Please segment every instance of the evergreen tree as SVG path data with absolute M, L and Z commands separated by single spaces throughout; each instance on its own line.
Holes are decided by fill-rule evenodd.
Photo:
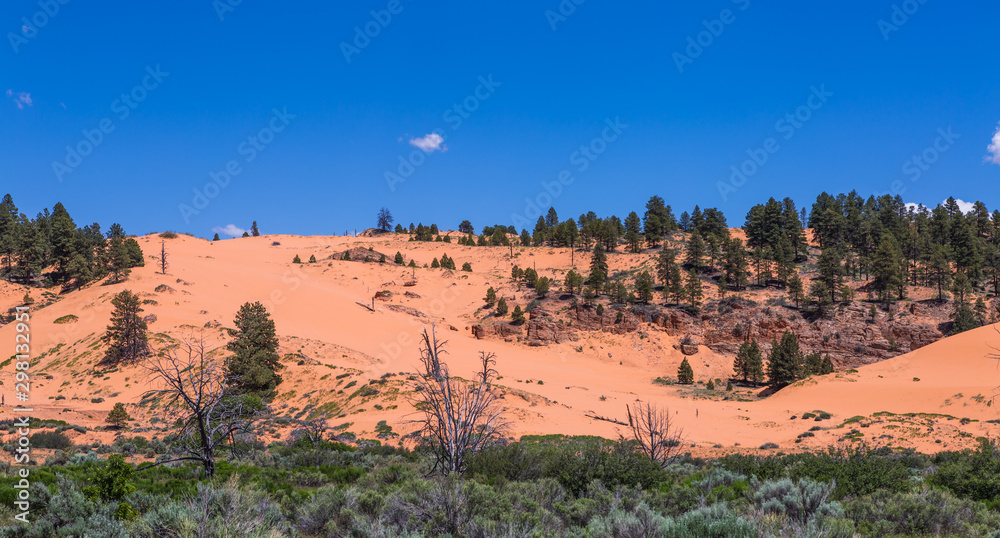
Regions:
M 495 304 L 497 300 L 497 296 L 495 291 L 493 287 L 489 287 L 486 294 L 485 301 L 486 305 L 491 307 Z
M 549 291 L 550 286 L 550 282 L 549 277 L 539 277 L 535 283 L 535 290 L 539 298 L 545 298 Z
M 829 355 L 824 357 L 821 365 L 821 369 L 819 373 L 823 375 L 835 372 L 834 371 L 834 366 L 831 359 Z
M 131 254 L 125 243 L 125 236 L 124 231 L 120 225 L 116 223 L 109 228 L 107 235 L 108 239 L 108 268 L 115 282 L 119 282 L 128 278 L 132 264 Z
M 689 303 L 692 307 L 697 308 L 700 306 L 703 296 L 702 283 L 700 278 L 695 270 L 691 269 L 688 274 L 685 286 L 685 294 Z
M 685 294 L 685 287 L 680 267 L 679 265 L 675 264 L 670 268 L 669 293 L 675 298 L 675 305 L 678 305 Z M 664 289 L 664 293 L 666 296 L 666 286 Z
M 133 363 L 145 359 L 150 353 L 147 335 L 147 324 L 140 315 L 143 311 L 138 296 L 127 289 L 114 296 L 111 303 L 114 307 L 109 324 L 102 338 L 102 343 L 109 345 L 103 362 L 110 365 L 117 365 L 121 363 Z
M 463 220 L 458 227 L 458 231 L 464 234 L 473 234 L 474 230 L 473 226 L 469 220 Z
M 521 324 L 525 322 L 525 316 L 523 311 L 520 306 L 521 305 L 516 305 L 512 313 L 512 324 Z
M 439 268 L 441 267 L 440 263 L 436 257 L 433 259 L 430 267 L 433 268 Z
M 58 282 L 65 282 L 69 277 L 68 265 L 79 250 L 77 242 L 76 226 L 69 214 L 61 203 L 56 203 L 49 218 L 49 223 L 51 228 L 52 246 L 52 260 L 56 265 L 54 279 Z
M 817 267 L 819 275 L 819 281 L 823 283 L 830 296 L 829 300 L 830 304 L 836 301 L 836 295 L 843 283 L 843 279 L 845 271 L 841 263 L 842 257 L 836 248 L 832 245 L 823 249 L 821 254 L 817 262 Z
M 590 265 L 590 273 L 588 279 L 588 284 L 594 289 L 595 293 L 600 293 L 608 276 L 608 263 L 602 246 L 599 242 L 593 249 Z
M 686 246 L 685 255 L 685 264 L 696 270 L 702 268 L 702 260 L 705 254 L 706 245 L 700 234 L 696 233 L 692 233 Z
M 522 229 L 520 236 L 519 243 L 520 246 L 531 246 L 531 236 L 526 229 Z
M 637 212 L 631 211 L 624 221 L 625 231 L 625 240 L 629 248 L 632 252 L 637 253 L 641 251 L 641 239 L 640 235 L 641 231 L 641 222 Z
M 213 238 L 212 241 L 219 241 L 220 239 L 220 237 L 218 233 L 215 233 Z
M 258 237 L 261 235 L 256 221 L 253 221 L 251 227 L 250 231 L 250 235 L 254 237 Z
M 693 370 L 687 358 L 685 357 L 680 364 L 678 370 L 678 383 L 686 385 L 693 384 L 694 382 L 694 375 Z
M 872 289 L 888 308 L 893 301 L 894 295 L 898 295 L 906 284 L 900 271 L 900 266 L 902 259 L 902 253 L 899 249 L 892 235 L 884 234 L 877 250 L 872 258 Z M 899 300 L 904 298 L 900 295 Z
M 952 315 L 953 319 L 952 328 L 948 335 L 954 335 L 977 328 L 981 326 L 973 309 L 969 307 L 967 303 L 961 302 L 957 302 L 955 311 Z
M 266 401 L 270 401 L 275 395 L 277 385 L 283 380 L 277 372 L 283 368 L 278 353 L 278 340 L 274 323 L 265 307 L 259 302 L 248 302 L 241 306 L 234 319 L 235 329 L 229 329 L 229 335 L 235 338 L 225 346 L 233 355 L 229 360 L 230 389 L 233 394 L 257 396 Z
M 792 299 L 795 303 L 796 308 L 799 308 L 800 303 L 804 298 L 804 287 L 802 281 L 796 272 L 789 277 L 787 290 L 790 299 Z
M 317 259 L 316 259 L 315 255 L 310 255 L 310 257 L 308 263 L 317 263 Z M 382 255 L 382 261 L 384 261 L 384 255 Z
M 241 237 L 244 238 L 250 237 L 249 232 L 245 231 L 244 231 Z
M 294 264 L 301 264 L 302 262 L 299 256 L 299 255 L 296 254 L 293 259 L 292 262 Z
M 767 371 L 769 385 L 785 386 L 801 378 L 803 370 L 803 355 L 799 347 L 797 338 L 791 331 L 786 331 L 781 338 L 780 342 L 776 340 L 772 342 L 772 348 L 768 358 L 768 366 Z
M 644 304 L 647 304 L 651 302 L 653 298 L 653 287 L 654 283 L 652 277 L 648 271 L 642 271 L 636 279 L 635 287 L 638 301 Z
M 583 277 L 572 268 L 566 275 L 564 279 L 564 287 L 568 293 L 573 294 L 582 288 L 584 281 Z
M 107 416 L 105 422 L 118 429 L 125 427 L 128 421 L 132 420 L 132 417 L 130 416 L 122 403 L 115 403 L 112 409 Z
M 544 223 L 547 229 L 553 228 L 559 223 L 559 219 L 556 210 L 552 207 L 550 207 L 547 212 Z
M 394 229 L 394 233 L 405 233 L 405 229 L 401 224 L 397 223 Z
M 953 278 L 952 291 L 955 297 L 955 301 L 959 303 L 964 303 L 966 295 L 972 292 L 972 285 L 969 279 L 964 272 L 957 271 Z
M 398 265 L 404 265 L 405 263 L 403 256 L 398 250 L 394 257 L 394 262 Z
M 945 247 L 936 244 L 933 248 L 927 267 L 927 275 L 930 281 L 937 287 L 938 293 L 938 300 L 943 302 L 945 300 L 944 291 L 951 284 L 951 267 L 948 261 Z
M 750 381 L 758 384 L 763 378 L 763 367 L 761 351 L 755 339 L 749 342 L 743 342 L 738 351 L 734 363 L 734 375 L 740 378 L 745 382 Z
M 724 275 L 728 284 L 734 285 L 737 292 L 742 291 L 748 284 L 747 255 L 742 239 L 737 238 L 733 238 L 724 242 L 724 258 L 723 267 Z
M 498 301 L 496 311 L 496 315 L 502 318 L 506 316 L 508 312 L 508 306 L 505 298 L 501 297 Z

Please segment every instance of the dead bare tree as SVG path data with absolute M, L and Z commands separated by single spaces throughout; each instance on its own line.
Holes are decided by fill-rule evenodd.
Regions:
M 158 462 L 141 470 L 172 461 L 193 460 L 203 464 L 206 477 L 214 477 L 216 455 L 221 451 L 227 449 L 235 453 L 244 445 L 255 439 L 254 423 L 266 412 L 266 407 L 257 397 L 233 396 L 228 393 L 228 360 L 217 360 L 212 357 L 214 349 L 207 349 L 203 334 L 195 338 L 191 337 L 148 358 L 144 365 L 152 376 L 153 381 L 161 384 L 162 388 L 148 391 L 143 398 L 161 397 L 164 408 L 177 415 L 183 425 L 180 433 L 179 448 L 183 456 Z
M 640 450 L 649 457 L 661 464 L 669 463 L 678 455 L 681 442 L 682 430 L 673 426 L 672 417 L 668 409 L 660 410 L 655 405 L 639 401 L 630 409 L 627 404 L 628 421 L 633 438 L 638 442 Z
M 436 455 L 434 471 L 440 470 L 445 474 L 464 471 L 467 457 L 502 439 L 508 424 L 504 419 L 499 401 L 499 394 L 493 383 L 497 375 L 494 353 L 480 352 L 480 368 L 472 381 L 465 381 L 451 376 L 447 366 L 441 359 L 446 341 L 437 341 L 433 326 L 429 334 L 425 328 L 422 336 L 420 377 L 417 383 L 415 407 L 423 413 L 423 418 L 414 421 L 420 426 L 418 432 L 433 445 Z
M 161 240 L 161 252 L 160 261 L 159 265 L 160 265 L 161 274 L 166 274 L 166 271 L 169 265 L 167 259 L 167 255 L 165 251 L 165 244 L 163 240 Z
M 324 439 L 324 435 L 329 429 L 326 419 L 320 418 L 309 420 L 300 420 L 296 421 L 300 427 L 293 431 L 292 434 L 295 437 L 305 438 L 314 445 L 319 445 Z

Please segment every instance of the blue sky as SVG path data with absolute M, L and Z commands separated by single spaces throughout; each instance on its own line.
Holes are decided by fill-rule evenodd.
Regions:
M 79 224 L 120 221 L 132 234 L 172 229 L 210 238 L 216 227 L 246 228 L 256 219 L 264 233 L 329 234 L 373 226 L 377 208 L 388 206 L 398 220 L 452 227 L 467 217 L 476 225 L 535 221 L 533 203 L 552 203 L 563 218 L 588 211 L 623 216 L 657 193 L 679 213 L 696 205 L 720 207 L 739 226 L 750 206 L 774 196 L 809 206 L 819 192 L 899 193 L 906 201 L 934 205 L 949 196 L 1000 207 L 999 168 L 988 149 L 1000 123 L 1000 76 L 996 67 L 995 30 L 1000 4 L 931 1 L 818 3 L 717 0 L 673 6 L 658 2 L 617 3 L 600 0 L 469 3 L 410 0 L 288 3 L 221 0 L 94 4 L 75 0 L 7 0 L 0 8 L 0 135 L 0 190 L 11 193 L 21 210 L 32 214 L 61 200 Z

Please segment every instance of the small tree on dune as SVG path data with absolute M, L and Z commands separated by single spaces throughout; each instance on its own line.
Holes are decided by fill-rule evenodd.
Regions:
M 228 370 L 231 379 L 229 391 L 233 394 L 247 394 L 256 396 L 266 401 L 273 398 L 277 385 L 283 380 L 277 372 L 282 368 L 277 351 L 278 341 L 274 322 L 264 306 L 260 302 L 248 303 L 241 306 L 234 320 L 235 329 L 230 329 L 229 334 L 235 339 L 225 346 L 234 355 L 229 359 Z
M 111 322 L 101 340 L 109 346 L 104 360 L 106 364 L 115 365 L 122 363 L 132 363 L 145 358 L 150 354 L 147 336 L 147 325 L 140 315 L 143 310 L 140 305 L 139 297 L 128 290 L 124 290 L 115 296 L 111 302 L 114 307 L 111 318 Z
M 694 384 L 694 376 L 692 367 L 685 357 L 680 364 L 678 370 L 678 384 Z
M 501 297 L 497 303 L 496 314 L 501 318 L 506 316 L 508 312 L 508 306 L 505 298 Z
M 116 428 L 121 428 L 125 426 L 129 420 L 132 420 L 127 411 L 122 403 L 116 403 L 104 421 Z
M 520 306 L 521 305 L 516 305 L 514 310 L 512 313 L 512 323 L 516 324 L 520 324 L 525 322 L 525 316 L 523 311 Z
M 250 231 L 250 235 L 254 237 L 258 237 L 261 235 L 256 221 L 253 221 L 252 224 Z
M 496 293 L 493 287 L 489 287 L 486 293 L 485 301 L 487 306 L 492 306 L 496 304 L 497 298 Z
M 316 259 L 315 255 L 310 255 L 309 261 L 307 262 L 312 263 L 317 263 L 317 259 Z
M 394 262 L 398 265 L 404 265 L 405 262 L 403 256 L 398 250 L 394 257 Z
M 213 238 L 212 241 L 219 241 L 220 239 L 219 234 L 217 233 L 215 233 Z
M 165 242 L 161 239 L 161 249 L 160 264 L 159 262 L 160 268 L 160 272 L 165 275 L 167 269 L 169 265 L 168 263 L 167 254 L 165 250 Z
M 377 212 L 377 225 L 380 230 L 388 232 L 394 220 L 390 212 L 387 208 L 383 207 Z

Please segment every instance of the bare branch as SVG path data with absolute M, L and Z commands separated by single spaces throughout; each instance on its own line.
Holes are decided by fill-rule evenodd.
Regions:
M 673 426 L 672 417 L 668 409 L 660 410 L 653 404 L 637 402 L 632 410 L 626 405 L 629 421 L 629 426 L 633 437 L 639 444 L 639 449 L 650 458 L 662 464 L 670 463 L 678 454 L 683 431 Z
M 508 423 L 504 420 L 498 394 L 493 384 L 498 372 L 493 367 L 496 361 L 493 353 L 480 352 L 481 369 L 477 372 L 472 383 L 451 377 L 447 366 L 441 359 L 446 341 L 438 341 L 432 327 L 430 334 L 425 330 L 422 336 L 421 359 L 422 370 L 417 386 L 415 406 L 424 416 L 415 422 L 419 425 L 418 433 L 434 445 L 437 458 L 434 468 L 446 473 L 464 471 L 467 456 L 503 439 Z

